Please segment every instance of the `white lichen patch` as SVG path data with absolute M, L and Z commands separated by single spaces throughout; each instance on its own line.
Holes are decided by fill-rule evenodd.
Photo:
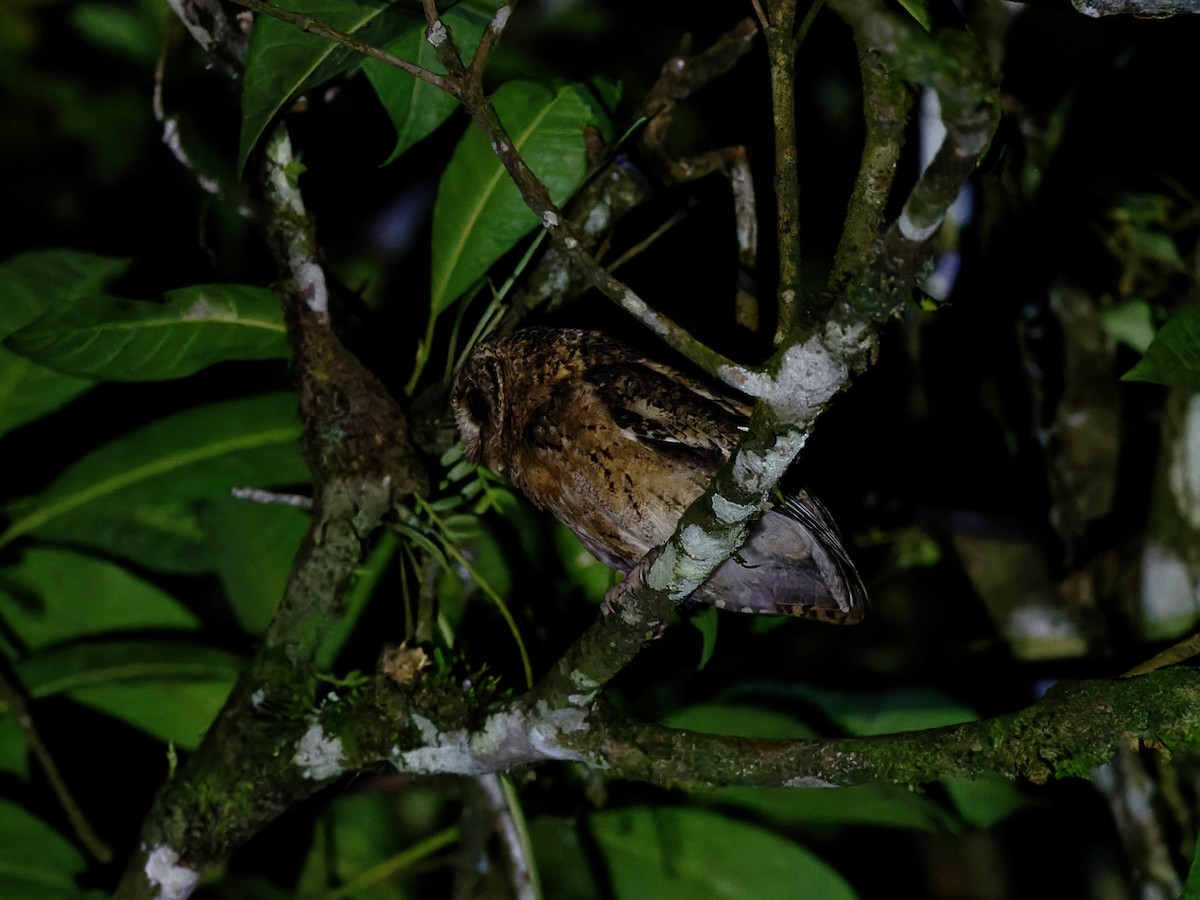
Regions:
M 427 40 L 433 47 L 439 47 L 446 42 L 449 36 L 448 30 L 442 21 L 438 19 L 427 29 Z
M 571 671 L 569 678 L 572 686 L 582 692 L 589 693 L 593 693 L 601 687 L 600 682 L 580 670 L 576 669 Z
M 252 707 L 256 709 L 260 708 L 265 700 L 267 695 L 264 688 L 260 687 L 255 690 L 250 696 L 250 702 Z
M 304 777 L 314 780 L 328 780 L 336 777 L 344 772 L 344 763 L 345 753 L 340 738 L 326 734 L 318 721 L 314 720 L 299 741 L 292 761 L 300 768 Z
M 413 714 L 413 721 L 425 746 L 405 751 L 393 750 L 392 762 L 401 771 L 425 774 L 442 773 L 465 774 L 477 774 L 482 770 L 469 745 L 469 734 L 463 729 L 446 732 L 440 731 L 432 721 L 419 714 Z
M 678 569 L 686 563 L 681 563 L 682 554 L 675 541 L 670 541 L 665 545 L 646 577 L 646 583 L 654 590 L 667 591 L 669 599 L 676 601 L 683 599 L 702 583 L 704 579 L 686 579 L 680 577 Z M 641 624 L 642 619 L 639 613 L 628 604 L 620 604 L 620 613 L 624 622 L 629 625 Z
M 818 409 L 826 403 L 844 386 L 849 376 L 848 366 L 832 353 L 824 342 L 831 336 L 827 334 L 824 338 L 814 335 L 802 344 L 790 347 L 783 356 L 776 376 L 726 365 L 717 368 L 718 377 L 750 396 L 764 399 L 782 420 L 804 426 L 813 419 Z
M 491 30 L 498 33 L 504 29 L 511 13 L 511 8 L 506 5 L 499 8 L 496 12 L 490 24 Z
M 738 504 L 718 494 L 714 494 L 711 499 L 711 505 L 714 513 L 718 520 L 727 524 L 745 521 L 758 510 L 758 506 L 754 504 Z
M 144 870 L 145 877 L 149 883 L 159 888 L 159 897 L 165 900 L 181 900 L 191 895 L 199 879 L 199 873 L 190 867 L 179 865 L 180 855 L 172 848 L 165 845 L 157 845 L 148 855 Z
M 760 454 L 749 450 L 739 450 L 734 459 L 731 471 L 731 475 L 740 487 L 750 493 L 761 494 L 779 482 L 806 442 L 806 435 L 799 432 L 778 436 L 775 446 L 768 451 Z
M 796 788 L 831 788 L 840 787 L 837 783 L 820 778 L 816 776 L 800 776 L 795 778 L 789 779 L 783 782 L 783 787 Z
M 547 210 L 543 213 L 542 220 L 543 227 L 548 229 L 560 226 L 560 220 L 557 214 L 552 210 Z
M 328 294 L 323 270 L 317 262 L 303 255 L 299 250 L 289 254 L 289 266 L 293 274 L 302 299 L 314 313 L 324 314 L 328 313 Z
M 698 525 L 692 524 L 685 527 L 679 535 L 679 543 L 685 554 L 687 560 L 694 564 L 692 568 L 677 565 L 677 570 L 682 569 L 681 574 L 686 578 L 704 577 L 728 556 L 728 541 L 710 534 Z
M 571 708 L 549 709 L 543 700 L 537 704 L 537 718 L 529 724 L 528 736 L 531 749 L 544 758 L 563 761 L 586 761 L 586 755 L 577 750 L 565 747 L 561 744 L 561 734 L 587 730 L 587 716 L 581 709 Z
M 619 301 L 620 305 L 646 327 L 658 336 L 666 338 L 670 335 L 670 327 L 657 315 L 653 314 L 643 299 L 631 289 L 626 288 Z

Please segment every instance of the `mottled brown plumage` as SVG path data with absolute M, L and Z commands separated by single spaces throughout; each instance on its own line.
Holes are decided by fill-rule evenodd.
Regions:
M 668 540 L 684 510 L 704 491 L 717 469 L 733 452 L 748 413 L 745 406 L 711 391 L 696 380 L 599 333 L 567 329 L 534 328 L 478 345 L 456 378 L 451 402 L 470 460 L 509 477 L 512 484 L 539 507 L 551 510 L 605 564 L 627 573 L 649 551 Z M 849 624 L 862 619 L 866 593 L 826 510 L 803 490 L 763 514 L 741 551 L 721 566 L 692 596 L 721 607 L 750 612 L 779 613 Z

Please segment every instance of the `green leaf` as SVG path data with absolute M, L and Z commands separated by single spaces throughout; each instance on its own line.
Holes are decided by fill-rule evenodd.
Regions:
M 1198 834 L 1192 860 L 1183 890 L 1179 896 L 1179 900 L 1200 900 L 1200 834 Z
M 70 841 L 46 823 L 9 800 L 0 800 L 0 880 L 6 900 L 75 900 L 81 897 L 95 895 L 79 890 L 72 877 L 87 868 L 86 860 Z
M 297 95 L 359 65 L 364 57 L 325 37 L 304 32 L 297 26 L 266 15 L 258 15 L 247 55 L 242 99 L 243 115 L 236 170 L 241 171 L 254 147 L 273 118 Z M 284 10 L 305 13 L 341 32 L 346 33 L 377 47 L 382 47 L 410 33 L 423 35 L 425 26 L 419 10 L 383 0 L 286 0 L 275 5 Z
M 169 10 L 166 4 L 142 1 L 132 5 L 109 2 L 92 2 L 86 1 L 72 6 L 70 13 L 71 24 L 89 43 L 114 55 L 123 57 L 143 66 L 148 71 L 152 69 L 161 50 L 163 21 Z
M 542 815 L 529 823 L 529 832 L 540 877 L 543 896 L 557 900 L 593 900 L 597 895 L 596 877 L 589 863 L 588 855 L 581 841 L 577 823 L 570 819 Z
M 72 302 L 82 296 L 102 292 L 105 285 L 122 274 L 129 267 L 129 260 L 64 249 L 27 251 L 0 264 L 0 339 L 34 321 L 47 310 Z
M 955 778 L 942 779 L 942 783 L 952 799 L 962 819 L 974 828 L 981 829 L 989 828 L 1008 816 L 1035 803 L 1035 799 L 1022 792 L 1018 785 L 997 773 L 983 772 L 975 779 Z
M 664 897 L 686 897 L 690 900 L 715 900 L 795 898 L 800 884 L 805 896 L 836 900 L 858 896 L 840 874 L 810 851 L 771 831 L 701 809 L 636 807 L 598 813 L 590 817 L 591 829 L 608 866 L 615 895 L 619 898 Z
M 817 688 L 804 685 L 791 685 L 786 688 L 787 695 L 801 697 L 813 703 L 850 734 L 864 736 L 928 729 L 974 721 L 977 717 L 973 711 L 934 689 L 906 687 L 878 692 L 862 693 Z
M 1101 312 L 1100 321 L 1103 331 L 1109 336 L 1144 354 L 1153 341 L 1155 330 L 1150 304 L 1144 299 L 1130 298 Z
M 435 315 L 446 308 L 538 223 L 491 148 L 483 132 L 473 127 L 462 137 L 442 177 L 434 209 L 431 305 Z M 491 99 L 514 145 L 532 171 L 545 183 L 555 204 L 561 204 L 582 181 L 587 169 L 583 127 L 593 125 L 607 132 L 607 122 L 585 87 L 574 83 L 554 90 L 532 82 L 516 81 L 503 85 Z
M 953 831 L 960 826 L 954 817 L 928 796 L 895 785 L 872 784 L 828 789 L 808 788 L 727 787 L 696 795 L 698 799 L 720 804 L 727 804 L 751 810 L 770 821 L 783 826 L 840 826 L 861 825 L 877 828 L 916 829 L 934 833 Z
M 197 285 L 167 292 L 163 303 L 129 300 L 100 294 L 80 297 L 73 303 L 61 303 L 30 325 L 11 335 L 6 342 L 11 349 L 59 372 L 101 379 L 131 381 L 179 378 L 221 361 L 286 357 L 288 350 L 279 302 L 269 289 L 237 284 Z
M 114 563 L 66 550 L 32 547 L 24 552 L 16 564 L 0 569 L 0 620 L 27 648 L 36 649 L 55 643 L 110 631 L 154 628 L 163 629 L 191 629 L 197 626 L 197 619 L 168 594 Z
M 22 780 L 27 780 L 29 776 L 28 736 L 25 730 L 12 713 L 11 709 L 0 703 L 0 773 L 12 775 Z
M 794 716 L 780 711 L 758 707 L 745 703 L 728 703 L 713 702 L 693 705 L 673 712 L 663 718 L 662 724 L 675 729 L 683 729 L 719 735 L 771 739 L 801 739 L 815 736 L 814 731 Z
M 0 537 L 0 547 L 27 533 L 111 548 L 112 541 L 91 530 L 95 522 L 122 521 L 135 530 L 141 525 L 168 531 L 180 523 L 139 519 L 147 511 L 178 509 L 179 502 L 227 495 L 233 485 L 271 487 L 305 482 L 309 477 L 295 444 L 300 433 L 293 394 L 277 393 L 221 402 L 195 408 L 158 420 L 107 444 L 70 466 L 41 494 L 10 505 L 11 525 Z
M 710 660 L 715 649 L 718 632 L 718 619 L 716 607 L 708 606 L 688 618 L 687 622 L 698 631 L 701 636 L 702 642 L 700 657 L 697 663 L 697 670 L 703 670 Z
M 213 553 L 201 520 L 204 501 L 158 500 L 152 497 L 131 496 L 123 498 L 111 507 L 101 503 L 86 504 L 71 515 L 56 518 L 38 531 L 39 535 L 49 539 L 95 550 L 128 560 L 143 568 L 173 574 L 198 574 L 213 569 Z M 18 503 L 12 508 L 20 509 L 24 504 Z
M 70 698 L 187 749 L 194 748 L 223 704 L 242 667 L 242 658 L 216 647 L 154 639 L 80 643 L 45 651 L 20 660 L 14 667 L 24 686 L 34 699 L 66 693 Z
M 1159 330 L 1139 363 L 1123 376 L 1122 380 L 1150 382 L 1193 390 L 1200 390 L 1200 305 L 1190 305 L 1177 310 Z
M 397 142 L 385 164 L 392 162 L 442 124 L 458 106 L 458 100 L 450 94 L 400 69 L 368 58 L 363 65 L 363 70 L 392 121 L 397 135 Z M 443 22 L 449 27 L 456 45 L 464 59 L 469 61 L 494 12 L 501 4 L 493 0 L 467 0 L 443 12 Z M 425 37 L 424 29 L 412 29 L 383 48 L 390 53 L 440 75 L 445 71 L 437 58 L 436 50 Z
M 257 503 L 226 496 L 204 504 L 200 517 L 208 542 L 214 567 L 240 625 L 250 634 L 261 635 L 270 623 L 282 597 L 296 553 L 309 526 L 309 512 L 288 506 Z
M 15 353 L 0 345 L 0 436 L 53 412 L 95 385 L 92 380 L 66 375 L 43 366 Z
M 589 601 L 599 603 L 604 597 L 608 589 L 614 582 L 614 572 L 598 560 L 585 548 L 576 535 L 565 526 L 555 521 L 550 525 L 551 534 L 556 550 L 571 583 L 577 587 Z

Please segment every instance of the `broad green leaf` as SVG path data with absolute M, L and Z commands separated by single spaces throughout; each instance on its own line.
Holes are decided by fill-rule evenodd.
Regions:
M 340 798 L 330 806 L 326 818 L 332 843 L 331 854 L 335 878 L 343 884 L 386 860 L 404 848 L 403 836 L 398 827 L 396 798 L 381 794 L 361 794 Z M 382 899 L 391 896 L 403 897 L 404 893 L 389 893 L 384 885 L 378 885 L 371 894 Z
M 1145 299 L 1131 298 L 1102 311 L 1100 317 L 1101 327 L 1107 335 L 1142 353 L 1148 349 L 1154 338 L 1155 330 L 1150 304 Z
M 599 603 L 614 581 L 614 572 L 599 561 L 585 548 L 576 535 L 565 526 L 555 521 L 551 526 L 551 534 L 559 557 L 572 584 L 579 588 L 587 599 Z
M 1023 792 L 1017 784 L 999 774 L 985 772 L 975 779 L 955 778 L 942 779 L 942 783 L 952 799 L 962 819 L 974 828 L 985 830 L 1015 812 L 1028 807 L 1038 801 Z
M 953 819 L 934 802 L 922 795 L 889 785 L 866 785 L 860 787 L 817 790 L 790 788 L 723 788 L 697 795 L 706 801 L 731 804 L 755 810 L 782 824 L 867 824 L 883 827 L 935 829 L 953 826 Z M 771 739 L 801 739 L 815 736 L 813 730 L 793 715 L 740 702 L 698 704 L 670 714 L 662 723 L 670 727 L 723 735 Z
M 191 629 L 198 625 L 196 618 L 169 595 L 114 563 L 66 550 L 32 547 L 22 554 L 19 561 L 0 570 L 0 620 L 27 647 L 35 650 L 54 643 L 117 630 L 148 629 Z
M 19 722 L 11 709 L 0 703 L 0 772 L 25 780 L 29 777 L 28 737 L 26 732 Z
M 156 680 L 94 685 L 73 690 L 69 694 L 72 700 L 124 722 L 164 742 L 185 750 L 194 750 L 225 703 L 236 679 L 236 674 L 225 677 Z
M 281 311 L 276 297 L 269 289 L 237 284 L 198 285 L 167 292 L 162 303 L 124 299 L 101 294 L 80 297 L 73 303 L 61 303 L 33 323 L 10 336 L 5 343 L 13 350 L 55 370 L 74 375 L 109 380 L 134 381 L 179 378 L 221 361 L 286 357 L 288 351 Z
M 937 690 L 915 687 L 908 687 L 869 693 L 831 690 L 796 684 L 775 692 L 803 699 L 813 703 L 848 733 L 862 736 L 928 729 L 974 721 L 977 717 L 974 712 Z
M 400 69 L 368 58 L 363 65 L 363 70 L 392 121 L 397 135 L 397 142 L 385 164 L 393 161 L 443 123 L 456 109 L 458 102 L 452 95 Z M 494 12 L 501 4 L 493 0 L 466 0 L 443 12 L 443 17 L 464 60 L 469 61 Z M 384 48 L 390 53 L 439 74 L 444 73 L 435 49 L 426 38 L 422 28 L 410 30 Z
M 663 718 L 662 724 L 675 729 L 682 729 L 720 735 L 770 739 L 801 739 L 815 736 L 814 731 L 794 716 L 784 712 L 758 707 L 745 703 L 725 703 L 713 702 L 690 706 L 673 712 Z
M 296 96 L 360 64 L 364 57 L 325 37 L 304 32 L 297 26 L 266 15 L 258 15 L 247 55 L 242 97 L 243 113 L 237 168 L 241 172 L 250 153 L 274 117 Z M 285 10 L 305 13 L 337 30 L 380 48 L 411 32 L 423 35 L 425 25 L 419 7 L 377 0 L 286 0 L 275 5 Z
M 0 799 L 0 885 L 6 900 L 73 900 L 97 895 L 83 891 L 75 884 L 73 876 L 84 871 L 87 866 L 86 860 L 70 841 L 46 823 L 11 801 Z
M 86 295 L 102 292 L 105 285 L 122 274 L 129 267 L 129 260 L 64 249 L 27 251 L 0 264 L 0 339 L 27 325 L 48 310 Z
M 160 500 L 148 495 L 134 494 L 110 506 L 104 503 L 88 503 L 69 515 L 58 517 L 39 530 L 39 535 L 49 539 L 98 551 L 128 560 L 143 568 L 171 574 L 195 574 L 210 571 L 213 566 L 213 552 L 201 521 L 205 500 Z
M 124 515 L 135 516 L 145 509 L 160 509 L 173 503 L 226 495 L 234 485 L 272 487 L 304 482 L 309 477 L 295 444 L 300 432 L 293 395 L 280 392 L 210 404 L 163 418 L 102 446 L 68 468 L 42 494 L 14 503 L 9 509 L 12 524 L 0 537 L 0 547 L 27 533 L 91 543 L 89 534 L 79 523 L 92 515 L 109 522 Z
M 243 660 L 228 651 L 204 645 L 155 638 L 80 642 L 38 652 L 17 662 L 14 666 L 30 695 L 36 699 L 98 686 L 123 682 L 138 683 L 164 683 L 172 681 L 219 681 L 230 684 L 242 668 Z
M 542 815 L 529 823 L 529 834 L 539 872 L 543 896 L 557 900 L 592 900 L 598 896 L 596 878 L 581 840 L 577 824 L 571 819 Z
M 838 826 L 861 825 L 879 828 L 915 829 L 931 832 L 953 831 L 959 824 L 951 814 L 926 795 L 899 786 L 871 784 L 828 789 L 801 787 L 727 787 L 696 795 L 697 799 L 719 804 L 727 804 L 751 810 L 771 822 L 784 826 Z
M 1142 359 L 1128 372 L 1124 375 L 1122 380 L 1151 382 L 1191 390 L 1200 390 L 1200 305 L 1193 304 L 1177 310 L 1159 330 Z
M 112 54 L 123 57 L 142 66 L 147 72 L 152 69 L 161 51 L 164 18 L 171 13 L 167 4 L 150 0 L 141 0 L 132 4 L 87 0 L 72 6 L 70 13 L 71 25 L 91 44 Z
M 471 128 L 460 141 L 442 177 L 434 209 L 431 304 L 435 315 L 447 307 L 538 223 L 491 148 L 481 129 Z M 555 204 L 561 204 L 581 182 L 587 169 L 583 127 L 593 125 L 607 132 L 607 123 L 586 87 L 574 83 L 555 90 L 532 82 L 516 81 L 504 84 L 491 99 L 514 145 L 532 171 L 545 183 Z
M 64 374 L 45 367 L 0 345 L 0 436 L 21 426 L 51 413 L 94 386 L 92 380 Z
M 240 625 L 250 634 L 261 635 L 269 624 L 279 604 L 298 548 L 308 528 L 311 516 L 305 511 L 288 506 L 264 504 L 228 497 L 205 504 L 200 516 L 211 551 L 213 564 Z
M 120 719 L 155 736 L 187 748 L 195 747 L 225 700 L 244 662 L 230 652 L 204 645 L 145 639 L 74 644 L 38 653 L 18 662 L 14 668 L 31 697 L 38 698 L 65 693 L 76 701 Z
M 614 893 L 619 898 L 686 897 L 690 900 L 771 900 L 797 897 L 797 887 L 802 885 L 804 896 L 833 900 L 856 898 L 855 892 L 838 872 L 808 850 L 774 832 L 701 809 L 636 807 L 627 809 L 601 812 L 590 817 L 592 832 L 608 866 Z

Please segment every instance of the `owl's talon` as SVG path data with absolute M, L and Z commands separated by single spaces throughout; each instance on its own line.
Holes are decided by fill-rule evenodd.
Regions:
M 640 589 L 646 585 L 646 578 L 657 553 L 652 552 L 637 562 L 622 581 L 612 586 L 607 590 L 601 605 L 601 614 L 607 616 L 615 611 L 627 592 Z

